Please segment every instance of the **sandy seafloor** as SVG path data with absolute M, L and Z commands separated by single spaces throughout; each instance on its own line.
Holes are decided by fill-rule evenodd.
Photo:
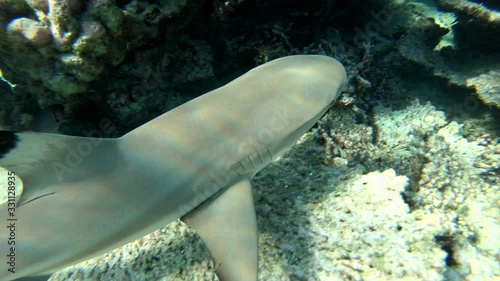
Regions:
M 384 1 L 397 7 L 390 23 L 366 43 L 351 48 L 354 27 L 366 28 L 373 19 L 342 27 L 369 14 L 371 7 L 363 14 L 335 10 L 337 1 L 321 1 L 316 26 L 311 27 L 300 7 L 293 8 L 295 20 L 292 25 L 276 9 L 278 1 L 258 2 L 264 15 L 254 23 L 247 18 L 254 7 L 242 5 L 223 20 L 211 19 L 206 26 L 212 39 L 202 38 L 200 28 L 187 28 L 178 22 L 168 25 L 181 34 L 173 46 L 156 48 L 150 41 L 156 22 L 148 22 L 141 27 L 141 15 L 132 15 L 138 37 L 121 37 L 109 27 L 103 33 L 100 23 L 92 22 L 97 42 L 90 40 L 92 36 L 53 47 L 50 42 L 40 53 L 25 41 L 0 44 L 0 66 L 4 77 L 18 86 L 11 104 L 0 102 L 0 121 L 26 129 L 36 117 L 35 103 L 41 107 L 63 103 L 70 115 L 98 111 L 110 113 L 121 129 L 140 124 L 168 107 L 168 103 L 180 96 L 178 89 L 203 80 L 208 82 L 192 89 L 206 88 L 214 80 L 227 78 L 273 58 L 298 53 L 324 54 L 338 58 L 347 67 L 350 83 L 343 99 L 285 155 L 258 173 L 253 180 L 259 232 L 259 280 L 375 280 L 456 280 L 479 281 L 500 280 L 500 81 L 500 57 L 492 48 L 499 40 L 494 35 L 500 25 L 500 11 L 490 8 L 475 1 L 422 0 L 404 1 Z M 208 250 L 196 234 L 178 221 L 112 252 L 55 273 L 50 280 L 217 280 Z M 63 4 L 61 17 L 45 16 L 42 6 L 30 16 L 56 26 L 69 19 L 78 31 L 81 23 Z M 83 48 L 93 50 L 114 49 L 102 57 L 71 57 L 59 62 L 55 57 Z M 83 116 L 66 123 L 64 133 L 81 131 L 96 116 Z M 17 16 L 22 8 L 0 0 L 1 9 L 10 4 L 13 10 L 0 14 L 1 24 L 11 12 Z M 37 75 L 43 71 L 56 73 L 55 78 L 44 84 Z M 138 85 L 149 89 L 144 96 L 127 96 Z M 124 40 L 137 57 L 116 63 L 126 55 Z M 173 18 L 181 12 L 185 1 L 176 1 L 174 7 Z M 156 70 L 164 77 L 155 85 L 147 84 L 155 78 Z M 262 34 L 251 37 L 250 25 L 255 25 Z M 334 12 L 339 18 L 329 19 L 320 11 Z M 9 37 L 0 29 L 0 39 L 5 40 L 19 37 Z M 105 77 L 101 69 L 116 67 Z M 102 14 L 102 23 L 116 24 Z M 113 61 L 113 65 L 93 65 L 97 62 Z M 19 49 L 18 57 L 12 55 L 11 46 Z M 360 1 L 347 1 L 358 10 Z M 56 9 L 62 1 L 50 0 Z M 65 92 L 80 89 L 86 94 Z M 0 83 L 2 94 L 7 85 Z M 310 32 L 317 27 L 323 32 Z M 454 31 L 459 41 L 453 42 Z

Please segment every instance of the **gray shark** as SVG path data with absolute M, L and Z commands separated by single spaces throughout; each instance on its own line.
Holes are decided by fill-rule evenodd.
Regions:
M 317 55 L 298 55 L 277 59 L 257 67 L 222 87 L 207 93 L 152 120 L 121 137 L 111 139 L 78 137 L 41 133 L 0 131 L 0 165 L 17 174 L 25 185 L 21 195 L 0 205 L 0 280 L 9 280 L 31 276 L 42 276 L 106 252 L 139 238 L 180 218 L 199 234 L 207 246 L 216 264 L 216 273 L 220 280 L 256 281 L 258 274 L 258 233 L 250 180 L 260 170 L 284 153 L 329 109 L 346 85 L 346 73 L 342 64 L 333 58 Z

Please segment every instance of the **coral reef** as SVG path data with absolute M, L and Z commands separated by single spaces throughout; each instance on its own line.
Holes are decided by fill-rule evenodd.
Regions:
M 499 175 L 500 167 L 500 143 L 486 135 L 479 135 L 470 140 L 463 137 L 462 132 L 465 125 L 447 121 L 446 114 L 428 103 L 424 104 L 414 101 L 398 111 L 387 105 L 375 105 L 371 112 L 372 123 L 360 123 L 353 112 L 337 109 L 335 114 L 328 114 L 320 124 L 317 136 L 325 145 L 325 163 L 339 167 L 337 158 L 348 160 L 350 169 L 362 164 L 365 170 L 382 169 L 388 167 L 393 167 L 410 178 L 410 184 L 403 192 L 405 201 L 418 221 L 428 221 L 433 225 L 440 225 L 440 231 L 433 234 L 437 242 L 448 254 L 446 258 L 447 265 L 442 275 L 451 280 L 493 280 L 500 276 L 500 268 L 498 264 L 499 246 L 497 238 L 500 234 L 499 213 L 500 185 Z
M 121 134 L 175 106 L 219 86 L 258 64 L 288 54 L 315 53 L 336 57 L 344 63 L 351 80 L 340 102 L 290 152 L 258 174 L 254 179 L 256 207 L 258 214 L 261 267 L 260 278 L 264 280 L 488 280 L 500 279 L 499 254 L 500 135 L 498 117 L 500 105 L 499 5 L 494 1 L 437 0 L 345 1 L 221 1 L 207 8 L 196 1 L 85 1 L 0 0 L 0 65 L 5 81 L 0 80 L 0 91 L 7 94 L 0 104 L 0 117 L 22 127 L 36 120 L 37 105 L 64 104 L 64 114 L 73 118 L 61 125 L 61 131 L 77 135 L 88 124 L 109 116 Z M 181 223 L 174 223 L 112 253 L 56 273 L 51 280 L 76 280 L 97 277 L 101 280 L 140 279 L 212 280 L 214 266 L 201 240 Z
M 401 194 L 404 190 L 408 179 L 403 176 L 396 176 L 394 170 L 387 170 L 383 172 L 371 172 L 352 182 L 348 185 L 341 184 L 336 188 L 337 196 L 330 196 L 317 206 L 318 210 L 325 212 L 323 216 L 314 217 L 310 220 L 314 226 L 311 231 L 324 237 L 321 250 L 318 255 L 323 262 L 325 272 L 317 275 L 319 280 L 340 279 L 362 280 L 387 279 L 410 280 L 414 278 L 425 280 L 438 280 L 441 273 L 445 266 L 446 253 L 433 241 L 432 237 L 442 232 L 445 227 L 434 222 L 429 219 L 418 219 L 409 213 L 409 207 L 403 200 Z M 379 249 L 386 249 L 382 253 Z
M 409 175 L 413 185 L 416 178 L 415 171 L 419 171 L 423 164 L 427 138 L 436 133 L 438 129 L 446 124 L 445 114 L 435 109 L 430 103 L 422 104 L 415 100 L 409 102 L 403 109 L 397 110 L 387 107 L 387 104 L 379 104 L 373 107 L 370 117 L 371 121 L 359 122 L 359 117 L 353 111 L 341 107 L 336 109 L 337 114 L 330 114 L 321 120 L 319 126 L 320 139 L 325 144 L 325 164 L 339 167 L 338 163 L 361 163 L 369 170 L 373 170 L 394 167 L 399 173 Z
M 447 269 L 447 276 L 466 276 L 467 280 L 493 280 L 500 277 L 500 269 L 497 262 L 499 257 L 498 238 L 500 234 L 500 226 L 497 221 L 500 216 L 500 181 L 497 176 L 500 166 L 500 154 L 496 150 L 497 144 L 485 143 L 481 140 L 470 142 L 458 134 L 462 126 L 455 122 L 451 122 L 429 138 L 427 142 L 428 151 L 426 155 L 428 162 L 422 168 L 418 191 L 410 196 L 410 200 L 414 201 L 417 209 L 415 213 L 424 215 L 442 213 L 453 223 L 453 227 L 449 228 L 447 233 L 437 239 L 450 253 L 450 259 L 454 264 Z
M 469 18 L 469 20 L 478 22 L 474 24 L 481 24 L 485 26 L 483 28 L 491 29 L 489 30 L 493 31 L 500 29 L 500 14 L 496 11 L 473 1 L 463 0 L 437 0 L 438 5 L 442 8 L 447 10 L 451 10 L 463 15 Z M 499 39 L 492 38 L 492 40 L 497 40 Z
M 107 88 L 107 96 L 103 97 L 103 102 L 109 105 L 114 120 L 117 125 L 130 130 L 155 117 L 193 98 L 193 93 L 200 94 L 207 90 L 203 88 L 197 88 L 195 82 L 203 81 L 203 87 L 215 78 L 213 63 L 213 52 L 209 44 L 201 40 L 192 40 L 186 41 L 179 39 L 184 47 L 181 51 L 175 46 L 164 48 L 140 51 L 135 53 L 134 59 L 119 66 L 117 73 L 128 73 L 125 77 L 121 75 L 110 75 L 115 82 Z M 184 89 L 181 93 L 179 89 L 181 85 Z M 158 59 L 152 63 L 153 58 Z
M 2 69 L 4 79 L 16 85 L 15 91 L 19 102 L 27 95 L 34 95 L 41 108 L 59 103 L 66 104 L 70 99 L 79 100 L 74 94 L 81 94 L 89 90 L 89 83 L 101 77 L 108 69 L 121 63 L 127 54 L 155 40 L 168 39 L 174 34 L 176 26 L 187 22 L 190 15 L 196 11 L 191 3 L 185 0 L 173 1 L 159 1 L 153 4 L 146 4 L 141 1 L 124 1 L 96 0 L 90 1 L 68 0 L 24 0 L 22 1 L 1 1 L 0 6 L 0 40 L 0 69 Z M 180 12 L 185 10 L 185 14 L 180 19 Z
M 466 80 L 466 86 L 470 87 L 474 87 L 483 102 L 489 105 L 494 105 L 500 108 L 500 69 L 493 69 L 489 71 L 481 74 L 480 75 Z
M 19 18 L 10 22 L 7 28 L 7 32 L 11 34 L 17 34 L 23 37 L 30 43 L 37 47 L 47 45 L 51 40 L 51 34 L 49 28 L 37 21 L 25 18 Z M 23 39 L 17 38 L 21 40 Z
M 407 14 L 414 20 L 406 22 L 408 32 L 398 41 L 398 47 L 402 56 L 412 61 L 432 69 L 434 75 L 447 79 L 451 84 L 472 89 L 485 104 L 500 108 L 500 83 L 498 78 L 500 57 L 495 47 L 500 45 L 500 38 L 494 34 L 500 34 L 500 12 L 488 8 L 482 5 L 469 1 L 451 1 L 443 0 L 436 3 L 425 1 L 413 1 L 413 10 Z M 436 34 L 435 40 L 429 40 L 429 34 Z

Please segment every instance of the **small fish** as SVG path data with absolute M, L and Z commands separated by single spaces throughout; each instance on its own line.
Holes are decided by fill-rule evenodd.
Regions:
M 179 218 L 193 228 L 202 237 L 216 263 L 216 273 L 220 280 L 237 281 L 256 281 L 258 274 L 258 233 L 250 180 L 260 170 L 284 153 L 329 109 L 347 83 L 344 67 L 336 59 L 318 55 L 298 55 L 277 59 L 257 67 L 224 86 L 205 94 L 154 119 L 119 138 L 108 139 L 89 137 L 78 137 L 41 133 L 0 131 L 0 165 L 19 176 L 24 184 L 24 189 L 14 209 L 6 202 L 0 205 L 0 222 L 6 222 L 8 218 L 16 218 L 11 231 L 2 225 L 0 232 L 0 280 L 9 280 L 29 276 L 42 276 L 101 254 L 139 238 Z M 100 131 L 88 132 L 88 136 L 103 135 L 111 126 L 109 121 L 103 120 Z M 15 234 L 15 245 L 9 245 L 9 236 Z M 16 257 L 11 259 L 4 253 L 13 253 Z

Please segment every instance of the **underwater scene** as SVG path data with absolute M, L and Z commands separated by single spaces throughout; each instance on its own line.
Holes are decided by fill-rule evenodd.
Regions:
M 406 280 L 411 281 L 500 281 L 500 1 L 494 0 L 147 0 L 0 0 L 0 280 L 97 280 L 354 281 Z

